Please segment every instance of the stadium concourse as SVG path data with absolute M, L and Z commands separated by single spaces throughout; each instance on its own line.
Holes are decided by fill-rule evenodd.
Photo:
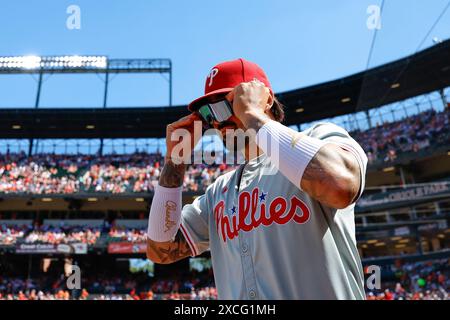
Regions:
M 131 152 L 115 153 L 106 151 L 105 139 L 157 139 L 165 136 L 165 125 L 187 114 L 186 106 L 127 108 L 35 108 L 0 109 L 0 169 L 0 300 L 123 299 L 217 299 L 209 252 L 168 265 L 155 264 L 145 258 L 148 215 L 154 188 L 164 164 L 163 153 L 149 148 L 135 148 Z M 356 239 L 368 282 L 374 267 L 378 268 L 381 282 L 379 287 L 366 286 L 367 299 L 379 300 L 449 300 L 450 278 L 450 148 L 449 63 L 450 41 L 444 41 L 414 55 L 337 80 L 277 94 L 278 99 L 286 106 L 286 124 L 301 130 L 321 121 L 331 121 L 345 127 L 366 151 L 369 160 L 365 191 L 355 206 Z M 201 164 L 189 165 L 184 182 L 183 203 L 190 203 L 221 175 L 235 167 L 234 163 L 221 163 L 224 153 L 218 152 L 216 162 L 211 165 Z M 95 140 L 98 148 L 95 152 L 54 152 L 43 143 L 48 139 L 82 139 Z M 81 269 L 80 288 L 69 289 L 68 282 Z M 67 68 L 60 72 L 83 72 L 87 70 Z

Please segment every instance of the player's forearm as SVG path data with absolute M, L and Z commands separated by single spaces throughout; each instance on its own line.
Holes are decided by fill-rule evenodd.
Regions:
M 267 122 L 271 120 L 271 118 L 265 114 L 253 112 L 246 112 L 241 118 L 241 120 L 246 128 L 255 130 L 257 133 L 259 129 L 264 126 Z
M 172 241 L 174 238 L 179 228 L 181 222 L 182 200 L 182 184 L 184 173 L 184 166 L 178 166 L 169 161 L 164 167 L 160 178 L 160 182 L 155 188 L 150 210 L 147 235 L 149 239 L 159 242 Z
M 171 160 L 166 158 L 166 162 L 162 170 L 159 180 L 159 185 L 168 188 L 176 188 L 182 186 L 186 169 L 186 165 L 182 164 L 174 164 Z
M 181 217 L 181 208 L 182 204 L 181 195 L 181 188 L 183 181 L 186 168 L 184 164 L 177 165 L 168 159 L 167 160 L 162 170 L 158 186 L 156 187 L 150 211 L 149 218 L 147 246 L 147 257 L 155 263 L 166 264 L 174 262 L 188 256 L 191 252 L 189 247 L 179 229 Z
M 358 163 L 352 154 L 335 144 L 330 143 L 323 146 L 311 160 L 305 170 L 301 180 L 301 189 L 308 193 L 312 197 L 322 203 L 330 207 L 339 209 L 344 208 L 351 204 L 357 196 L 360 184 L 360 171 Z
M 189 256 L 191 252 L 190 248 L 182 233 L 178 231 L 173 241 L 159 242 L 154 241 L 150 239 L 147 239 L 147 249 L 146 251 L 148 259 L 156 263 L 163 264 L 169 264 L 177 261 Z

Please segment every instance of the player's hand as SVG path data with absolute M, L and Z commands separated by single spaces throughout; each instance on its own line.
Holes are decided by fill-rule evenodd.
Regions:
M 242 83 L 237 86 L 227 95 L 227 99 L 233 102 L 233 111 L 236 117 L 240 119 L 245 127 L 247 128 L 260 129 L 258 123 L 264 122 L 264 123 L 270 119 L 268 113 L 273 103 L 273 98 L 269 89 L 261 82 L 255 79 L 253 81 Z
M 202 124 L 201 120 L 197 114 L 193 113 L 170 124 L 166 127 L 166 160 L 171 160 L 180 164 L 181 159 L 188 159 L 191 155 L 193 149 L 201 137 L 202 131 L 201 133 Z M 200 132 L 194 132 L 194 124 L 199 128 Z M 181 145 L 177 147 L 180 143 Z

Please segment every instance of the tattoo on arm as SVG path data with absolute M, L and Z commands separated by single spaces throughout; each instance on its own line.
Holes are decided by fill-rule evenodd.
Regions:
M 147 257 L 151 260 L 157 263 L 163 264 L 167 264 L 175 262 L 191 255 L 192 253 L 190 248 L 181 231 L 178 231 L 175 237 L 175 241 L 160 242 L 156 242 L 150 239 L 147 239 Z
M 304 172 L 302 179 L 306 180 L 307 181 L 322 181 L 327 178 L 326 177 L 326 171 L 323 166 L 324 162 L 322 158 L 323 158 L 323 156 L 319 151 L 311 160 Z
M 360 185 L 360 169 L 353 155 L 334 144 L 327 144 L 319 150 L 319 151 L 310 162 L 304 172 L 302 177 L 301 186 L 310 196 L 323 203 L 332 207 L 344 207 L 352 203 L 358 194 Z
M 309 192 L 312 197 L 320 201 L 328 191 L 324 189 L 326 188 L 314 187 L 326 184 L 329 174 L 324 167 L 328 163 L 324 157 L 323 152 L 319 151 L 311 160 L 304 172 L 302 178 L 302 187 L 305 191 Z
M 162 170 L 159 180 L 159 185 L 170 188 L 176 188 L 182 186 L 183 183 L 186 166 L 185 164 L 174 164 L 171 160 L 167 160 Z

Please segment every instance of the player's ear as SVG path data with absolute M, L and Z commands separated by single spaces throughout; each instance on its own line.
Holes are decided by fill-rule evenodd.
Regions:
M 274 103 L 274 97 L 272 92 L 270 92 L 266 105 L 265 109 L 265 113 L 269 112 L 271 109 Z

